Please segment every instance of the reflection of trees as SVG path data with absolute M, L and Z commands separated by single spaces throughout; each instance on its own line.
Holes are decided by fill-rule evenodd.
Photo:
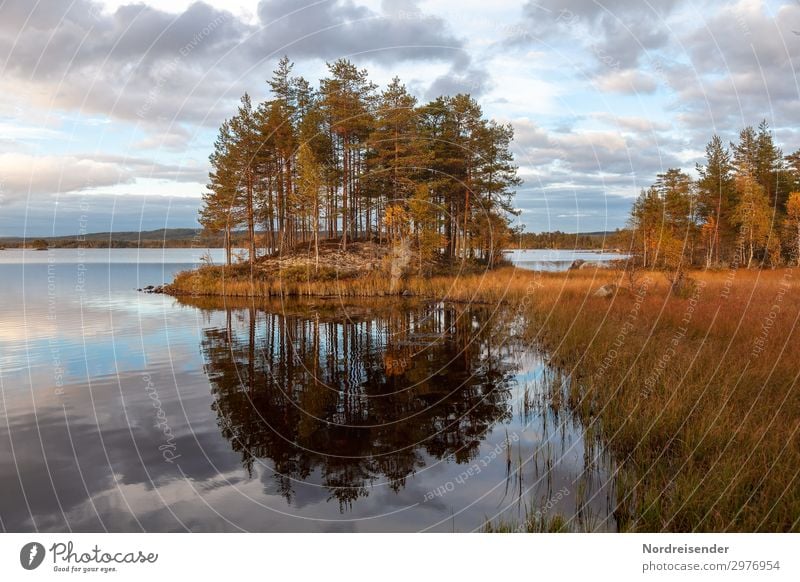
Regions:
M 366 494 L 370 483 L 384 476 L 395 491 L 404 486 L 406 477 L 425 463 L 423 453 L 439 458 L 451 456 L 458 462 L 467 462 L 476 455 L 480 440 L 494 422 L 510 417 L 508 384 L 511 368 L 493 335 L 508 328 L 480 308 L 435 305 L 431 306 L 333 313 L 258 313 L 253 309 L 227 311 L 228 326 L 205 330 L 202 345 L 222 433 L 242 456 L 243 463 L 251 474 L 255 458 L 272 459 L 280 492 L 291 501 L 294 480 L 306 480 L 314 471 L 343 508 Z

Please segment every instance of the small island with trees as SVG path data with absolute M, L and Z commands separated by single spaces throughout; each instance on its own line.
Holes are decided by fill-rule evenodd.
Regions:
M 342 59 L 328 65 L 329 74 L 315 89 L 306 79 L 292 75 L 292 63 L 284 56 L 268 82 L 272 98 L 257 104 L 245 93 L 236 114 L 221 125 L 210 159 L 212 169 L 199 220 L 208 235 L 221 236 L 226 253 L 225 265 L 209 265 L 178 275 L 169 289 L 173 294 L 271 294 L 275 289 L 292 292 L 286 285 L 302 283 L 303 294 L 326 294 L 325 281 L 349 282 L 363 293 L 403 292 L 398 281 L 412 275 L 426 276 L 490 269 L 503 263 L 502 251 L 511 245 L 514 189 L 520 182 L 510 149 L 513 127 L 486 119 L 478 103 L 468 95 L 460 94 L 419 104 L 397 77 L 382 90 L 369 80 L 367 72 Z M 234 262 L 233 240 L 243 232 L 244 253 Z

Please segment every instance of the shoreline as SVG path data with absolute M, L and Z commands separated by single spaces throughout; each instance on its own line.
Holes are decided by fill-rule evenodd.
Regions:
M 164 293 L 176 297 L 233 297 L 240 298 L 307 297 L 311 298 L 334 297 L 366 298 L 385 297 L 412 297 L 437 300 L 489 302 L 504 298 L 503 288 L 512 286 L 520 281 L 535 277 L 534 272 L 509 266 L 505 266 L 479 273 L 474 272 L 433 275 L 429 277 L 415 275 L 403 277 L 393 280 L 390 274 L 382 271 L 337 274 L 326 270 L 318 279 L 302 279 L 295 270 L 289 276 L 261 277 L 251 280 L 234 266 L 233 271 L 221 266 L 204 267 L 178 273 L 172 283 L 164 286 Z

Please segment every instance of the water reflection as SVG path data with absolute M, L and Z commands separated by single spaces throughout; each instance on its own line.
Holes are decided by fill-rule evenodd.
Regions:
M 569 412 L 574 403 L 570 381 L 548 366 L 545 355 L 514 340 L 519 322 L 512 307 L 359 301 L 344 306 L 337 299 L 301 304 L 231 305 L 231 301 L 177 301 L 169 296 L 137 294 L 136 287 L 170 281 L 175 271 L 191 267 L 192 252 L 170 254 L 171 263 L 136 263 L 127 252 L 110 251 L 79 264 L 71 253 L 45 252 L 46 262 L 0 264 L 6 300 L 0 305 L 0 492 L 0 531 L 468 531 L 481 528 L 487 518 L 513 523 L 538 510 L 547 521 L 560 514 L 577 530 L 614 529 L 613 466 L 598 445 L 595 429 L 583 425 Z
M 486 308 L 442 304 L 410 305 L 362 304 L 356 308 L 319 304 L 312 306 L 282 305 L 280 311 L 228 310 L 226 327 L 205 329 L 202 346 L 220 428 L 251 476 L 255 465 L 268 458 L 279 493 L 292 503 L 297 482 L 315 479 L 344 510 L 357 499 L 368 495 L 371 487 L 383 482 L 396 492 L 404 486 L 408 477 L 425 465 L 425 457 L 467 463 L 476 457 L 481 441 L 492 426 L 512 418 L 511 389 L 515 366 L 510 362 L 508 341 L 501 340 L 499 330 L 507 329 L 509 321 Z

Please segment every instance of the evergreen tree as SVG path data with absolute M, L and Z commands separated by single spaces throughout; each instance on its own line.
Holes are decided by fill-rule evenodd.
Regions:
M 794 259 L 799 266 L 800 264 L 800 192 L 793 192 L 788 196 L 787 207 L 787 212 L 786 225 L 789 238 L 790 246 L 794 255 Z
M 299 178 L 299 186 L 297 190 L 295 203 L 292 208 L 296 209 L 296 214 L 304 219 L 312 219 L 311 227 L 313 235 L 315 258 L 315 269 L 319 269 L 319 240 L 320 218 L 320 194 L 324 186 L 324 178 L 311 146 L 307 143 L 303 143 L 298 150 L 297 163 Z
M 764 189 L 773 211 L 779 214 L 783 213 L 788 193 L 786 180 L 784 174 L 783 154 L 780 149 L 774 142 L 773 137 L 766 120 L 763 120 L 759 126 L 757 136 L 757 165 L 755 178 Z
M 358 203 L 357 196 L 358 188 L 357 177 L 362 165 L 364 145 L 372 123 L 371 112 L 376 86 L 368 80 L 367 70 L 358 68 L 345 58 L 328 64 L 330 78 L 321 80 L 321 104 L 326 114 L 332 134 L 335 138 L 334 145 L 336 157 L 340 161 L 341 191 L 341 216 L 342 248 L 346 250 L 348 237 L 356 234 L 358 226 L 356 215 Z
M 758 158 L 759 154 L 758 137 L 752 126 L 748 126 L 739 133 L 739 143 L 731 143 L 733 167 L 737 176 L 749 175 L 755 178 L 758 174 L 759 163 Z
M 199 222 L 208 232 L 217 233 L 222 232 L 227 265 L 231 265 L 231 234 L 241 219 L 238 212 L 238 178 L 232 158 L 232 136 L 229 122 L 225 121 L 220 128 L 219 133 L 214 145 L 214 151 L 210 156 L 211 169 L 207 190 L 203 195 L 203 205 L 200 212 Z
M 725 261 L 752 266 L 756 260 L 775 266 L 783 261 L 781 240 L 773 226 L 782 223 L 785 229 L 784 238 L 793 255 L 797 246 L 795 225 L 796 200 L 789 208 L 789 193 L 800 177 L 800 151 L 785 158 L 774 140 L 767 124 L 764 120 L 756 130 L 751 125 L 740 131 L 738 143 L 731 143 L 730 151 L 725 149 L 720 138 L 714 135 L 706 147 L 705 163 L 696 165 L 699 178 L 695 184 L 683 171 L 672 169 L 659 175 L 653 187 L 641 193 L 633 206 L 629 223 L 632 229 L 634 250 L 645 267 L 662 268 L 695 261 L 695 240 L 699 237 L 703 244 L 702 256 L 706 267 Z
M 711 266 L 712 262 L 719 263 L 722 253 L 722 248 L 729 249 L 735 237 L 735 229 L 731 215 L 735 202 L 735 189 L 730 154 L 724 147 L 719 136 L 715 135 L 706 147 L 706 165 L 696 165 L 699 178 L 697 185 L 697 194 L 698 216 L 703 225 L 704 239 L 706 243 L 706 267 Z
M 793 192 L 800 191 L 800 149 L 786 156 L 785 160 L 786 174 L 786 186 L 789 191 Z
M 230 121 L 230 128 L 232 139 L 231 148 L 231 157 L 232 165 L 238 176 L 238 182 L 237 189 L 241 190 L 244 201 L 244 216 L 247 232 L 248 256 L 251 277 L 253 276 L 256 256 L 255 224 L 256 218 L 256 198 L 258 185 L 259 167 L 261 162 L 262 150 L 261 141 L 256 117 L 249 94 L 245 93 L 241 100 L 237 115 Z
M 427 158 L 423 144 L 419 137 L 419 117 L 416 107 L 416 99 L 407 92 L 406 87 L 395 77 L 388 87 L 381 93 L 378 106 L 374 118 L 374 128 L 369 137 L 369 151 L 366 161 L 367 166 L 362 190 L 376 210 L 376 215 L 386 218 L 385 213 L 387 209 L 396 204 L 402 205 L 414 194 L 421 168 L 425 166 Z

